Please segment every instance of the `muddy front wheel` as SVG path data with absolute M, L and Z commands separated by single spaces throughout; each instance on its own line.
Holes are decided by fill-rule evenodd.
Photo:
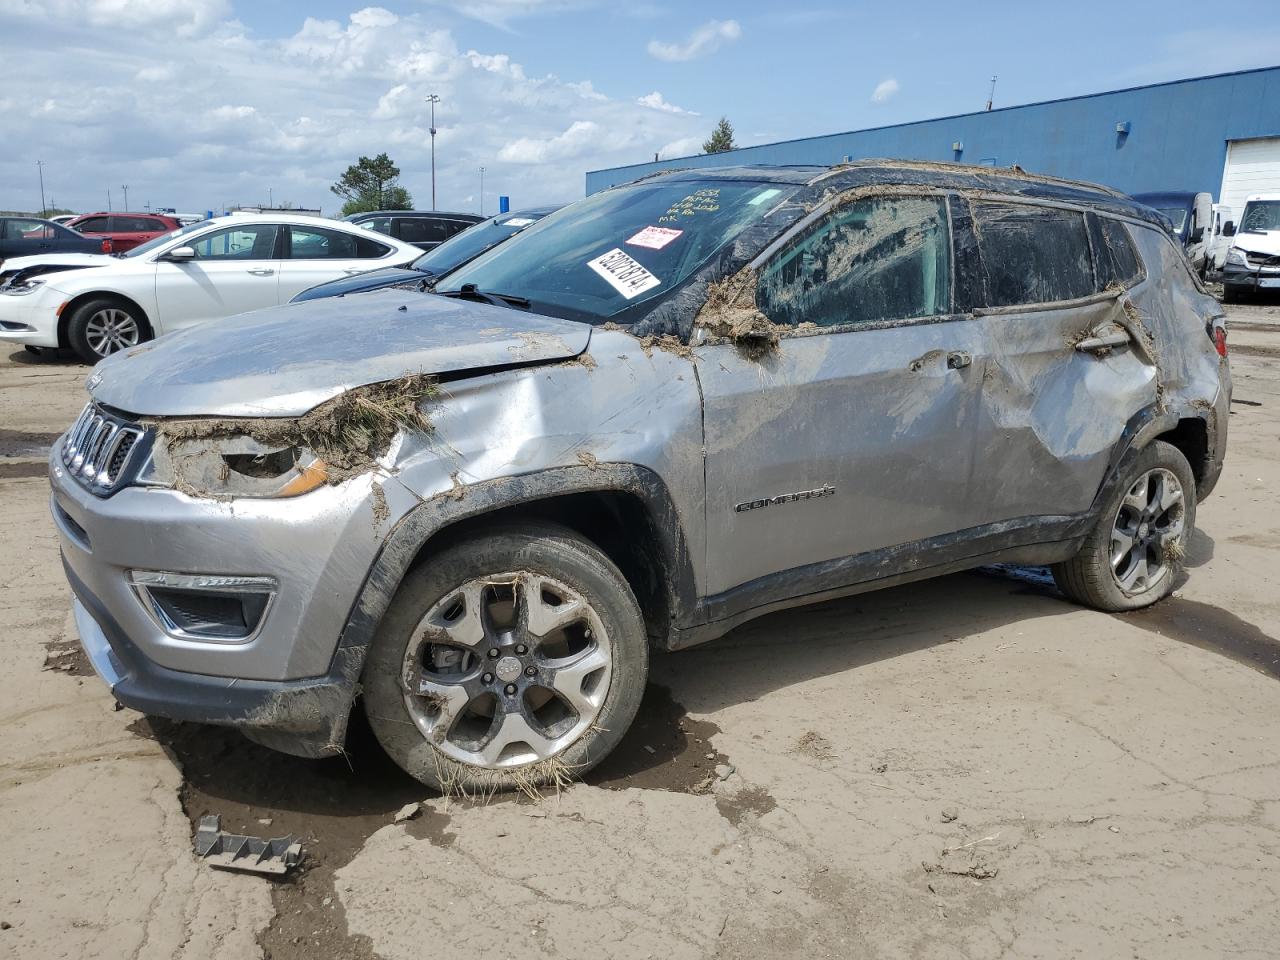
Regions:
M 597 547 L 565 527 L 533 522 L 491 530 L 446 548 L 406 575 L 371 645 L 363 679 L 365 708 L 376 737 L 394 761 L 414 777 L 441 792 L 469 794 L 532 788 L 577 777 L 603 759 L 621 739 L 638 708 L 647 677 L 647 638 L 637 602 L 621 573 Z

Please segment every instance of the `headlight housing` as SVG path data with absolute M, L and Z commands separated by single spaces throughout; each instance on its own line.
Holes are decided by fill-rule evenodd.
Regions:
M 329 470 L 324 461 L 303 446 L 268 446 L 246 435 L 215 438 L 163 438 L 155 444 L 152 457 L 139 479 L 142 484 L 170 487 L 195 496 L 217 499 L 248 498 L 271 499 L 294 497 L 314 490 L 329 480 Z
M 23 296 L 33 294 L 45 283 L 44 279 L 39 278 L 35 278 L 19 284 L 13 284 L 12 282 L 4 287 L 4 294 L 11 296 Z
M 1247 266 L 1247 259 L 1243 252 L 1238 248 L 1231 248 L 1228 252 L 1225 262 L 1243 266 Z

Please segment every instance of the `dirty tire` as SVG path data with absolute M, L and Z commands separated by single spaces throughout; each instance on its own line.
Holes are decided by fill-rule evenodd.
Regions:
M 643 619 L 631 588 L 613 563 L 592 543 L 566 527 L 546 522 L 526 522 L 486 528 L 444 549 L 406 574 L 371 644 L 362 678 L 365 709 L 375 736 L 391 758 L 410 775 L 442 793 L 472 796 L 516 789 L 524 790 L 582 775 L 613 751 L 636 715 L 647 680 L 648 644 Z M 603 698 L 589 726 L 577 733 L 564 745 L 549 759 L 517 760 L 516 766 L 486 765 L 459 760 L 450 728 L 434 739 L 427 734 L 419 699 L 408 694 L 411 651 L 423 648 L 421 624 L 472 583 L 491 584 L 509 572 L 559 585 L 584 602 L 608 639 L 609 666 Z M 460 669 L 474 683 L 507 659 L 488 660 L 489 632 L 476 646 L 475 670 Z M 493 724 L 504 723 L 500 680 L 493 708 Z M 437 677 L 429 665 L 419 676 Z M 426 644 L 427 649 L 451 649 L 443 645 Z M 439 708 L 428 698 L 427 711 Z M 447 716 L 440 727 L 450 727 Z
M 137 308 L 117 298 L 103 297 L 87 301 L 75 310 L 67 325 L 67 341 L 80 360 L 92 366 L 112 353 L 135 346 L 150 339 L 152 335 L 146 320 Z
M 1156 440 L 1142 451 L 1101 513 L 1096 524 L 1074 557 L 1051 568 L 1057 585 L 1067 597 L 1075 602 L 1107 612 L 1120 612 L 1142 608 L 1157 602 L 1171 593 L 1194 527 L 1196 507 L 1196 488 L 1194 476 L 1184 455 L 1174 445 Z M 1181 529 L 1176 539 L 1177 546 L 1168 551 L 1155 548 L 1153 552 L 1163 564 L 1163 568 L 1132 589 L 1123 588 L 1113 560 L 1113 551 L 1119 549 L 1113 537 L 1121 526 L 1131 526 L 1132 504 L 1141 497 L 1132 497 L 1135 485 L 1154 474 L 1159 482 L 1171 474 L 1181 488 Z M 1153 522 L 1139 527 L 1158 529 Z

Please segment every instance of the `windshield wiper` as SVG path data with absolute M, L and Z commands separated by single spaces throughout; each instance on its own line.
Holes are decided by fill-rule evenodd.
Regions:
M 498 306 L 512 306 L 526 308 L 530 307 L 530 301 L 526 298 L 514 295 L 481 291 L 473 282 L 462 285 L 457 291 L 437 291 L 440 296 L 457 298 L 487 303 Z

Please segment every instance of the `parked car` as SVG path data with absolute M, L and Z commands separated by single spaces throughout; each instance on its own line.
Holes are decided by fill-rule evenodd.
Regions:
M 1207 232 L 1212 220 L 1212 194 L 1205 192 L 1174 191 L 1134 194 L 1133 199 L 1157 210 L 1171 221 L 1174 231 L 1194 269 L 1202 274 L 1208 250 L 1209 240 Z
M 1222 270 L 1224 298 L 1227 302 L 1237 302 L 1242 294 L 1265 290 L 1280 290 L 1280 194 L 1259 194 L 1248 196 Z
M 349 215 L 344 219 L 363 228 L 384 234 L 414 245 L 427 251 L 485 218 L 473 214 L 417 211 L 377 211 Z
M 68 222 L 76 218 L 79 214 L 63 214 L 59 215 L 53 216 L 47 218 L 52 222 L 65 225 Z
M 102 363 L 87 382 L 92 402 L 51 451 L 52 505 L 83 649 L 121 704 L 165 717 L 233 725 L 274 748 L 309 756 L 339 753 L 357 691 L 379 742 L 403 769 L 438 790 L 508 788 L 579 774 L 602 760 L 627 732 L 645 689 L 649 651 L 705 642 L 761 614 L 1000 561 L 1051 565 L 1061 590 L 1074 601 L 1113 612 L 1151 605 L 1173 590 L 1201 501 L 1223 471 L 1231 386 L 1220 307 L 1200 289 L 1158 214 L 1104 188 L 985 167 L 867 160 L 837 167 L 715 167 L 662 174 L 592 195 L 533 225 L 443 279 L 431 297 L 401 289 L 313 301 L 204 326 Z
M 65 227 L 48 220 L 31 217 L 0 216 L 0 267 L 7 259 L 37 255 L 59 253 L 111 253 L 111 241 L 87 238 Z
M 502 214 L 476 224 L 438 245 L 405 267 L 390 267 L 317 285 L 295 295 L 291 303 L 368 291 L 408 283 L 417 283 L 427 290 L 438 279 L 473 259 L 559 208 L 555 205 L 513 213 Z
M 82 215 L 68 222 L 67 226 L 83 235 L 110 239 L 113 253 L 123 253 L 180 227 L 181 223 L 173 217 L 152 214 L 104 213 L 93 213 Z
M 388 237 L 375 236 L 348 223 L 306 216 L 273 215 L 237 215 L 188 225 L 133 249 L 123 257 L 60 265 L 53 271 L 37 257 L 8 263 L 18 273 L 0 291 L 0 339 L 39 348 L 69 347 L 88 363 L 171 331 L 286 302 L 296 293 L 315 284 L 385 266 L 405 265 L 420 256 L 419 249 Z

